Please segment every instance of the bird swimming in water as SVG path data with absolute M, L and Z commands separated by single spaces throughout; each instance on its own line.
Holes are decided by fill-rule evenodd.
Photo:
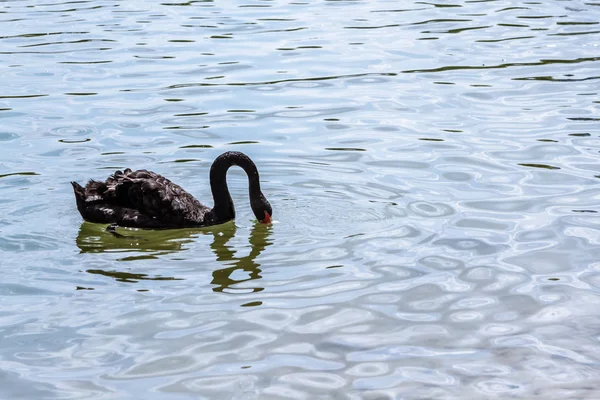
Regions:
M 91 180 L 83 187 L 76 182 L 72 182 L 78 209 L 84 220 L 97 223 L 107 223 L 114 226 L 156 229 L 202 227 L 224 223 L 235 218 L 235 210 L 226 180 L 227 170 L 234 165 L 241 167 L 248 176 L 250 202 L 252 210 L 257 219 L 264 223 L 271 223 L 272 207 L 261 192 L 258 171 L 253 161 L 243 153 L 235 151 L 228 151 L 217 157 L 210 168 L 210 185 L 215 207 L 208 208 L 179 186 L 159 174 L 145 170 L 132 171 L 128 169 L 117 171 L 104 182 Z

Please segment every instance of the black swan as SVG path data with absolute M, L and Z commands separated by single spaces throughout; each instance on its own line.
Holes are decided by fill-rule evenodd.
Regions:
M 210 169 L 210 183 L 214 204 L 212 209 L 204 205 L 180 187 L 161 175 L 145 170 L 132 171 L 128 169 L 117 171 L 104 182 L 90 180 L 84 188 L 76 182 L 72 182 L 79 212 L 86 221 L 98 223 L 108 223 L 115 226 L 156 229 L 167 228 L 202 227 L 224 223 L 235 218 L 235 211 L 226 180 L 227 170 L 234 165 L 239 166 L 248 174 L 250 202 L 254 214 L 260 222 L 271 223 L 272 209 L 270 204 L 266 199 L 260 189 L 259 174 L 254 162 L 245 154 L 237 151 L 229 151 L 216 158 Z

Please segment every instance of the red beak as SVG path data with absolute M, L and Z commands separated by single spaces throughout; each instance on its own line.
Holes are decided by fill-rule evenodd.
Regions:
M 266 212 L 264 212 L 265 218 L 260 222 L 265 223 L 271 223 L 271 216 Z

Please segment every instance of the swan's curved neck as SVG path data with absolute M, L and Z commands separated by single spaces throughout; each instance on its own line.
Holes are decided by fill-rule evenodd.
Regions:
M 250 199 L 261 196 L 259 177 L 258 171 L 253 161 L 247 156 L 240 152 L 230 151 L 223 154 L 216 158 L 211 167 L 210 172 L 210 184 L 214 202 L 214 206 L 211 213 L 215 223 L 225 222 L 235 218 L 235 210 L 228 187 L 226 179 L 226 175 L 228 170 L 231 166 L 236 165 L 242 168 L 248 176 Z

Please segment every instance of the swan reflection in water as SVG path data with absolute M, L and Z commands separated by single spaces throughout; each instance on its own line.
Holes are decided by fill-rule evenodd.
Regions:
M 273 243 L 269 238 L 273 227 L 256 221 L 253 225 L 249 234 L 250 252 L 246 256 L 236 257 L 237 250 L 227 242 L 235 236 L 237 229 L 236 225 L 232 222 L 216 226 L 199 229 L 149 230 L 141 230 L 119 229 L 117 234 L 105 231 L 106 225 L 83 222 L 80 228 L 76 241 L 81 253 L 99 253 L 103 252 L 124 253 L 136 253 L 135 255 L 127 256 L 118 259 L 117 261 L 128 261 L 148 259 L 156 259 L 169 254 L 188 250 L 187 245 L 194 242 L 199 235 L 212 235 L 213 239 L 210 247 L 220 266 L 227 265 L 226 267 L 218 268 L 213 271 L 211 284 L 216 285 L 212 290 L 216 292 L 236 292 L 235 285 L 261 278 L 260 264 L 255 261 L 265 248 Z M 180 280 L 176 277 L 152 276 L 144 274 L 96 269 L 87 269 L 88 273 L 108 276 L 122 282 L 136 282 L 140 280 Z M 264 288 L 257 287 L 250 289 L 254 292 L 261 292 Z M 242 271 L 245 277 L 232 277 Z M 243 292 L 248 292 L 248 288 L 244 288 Z

